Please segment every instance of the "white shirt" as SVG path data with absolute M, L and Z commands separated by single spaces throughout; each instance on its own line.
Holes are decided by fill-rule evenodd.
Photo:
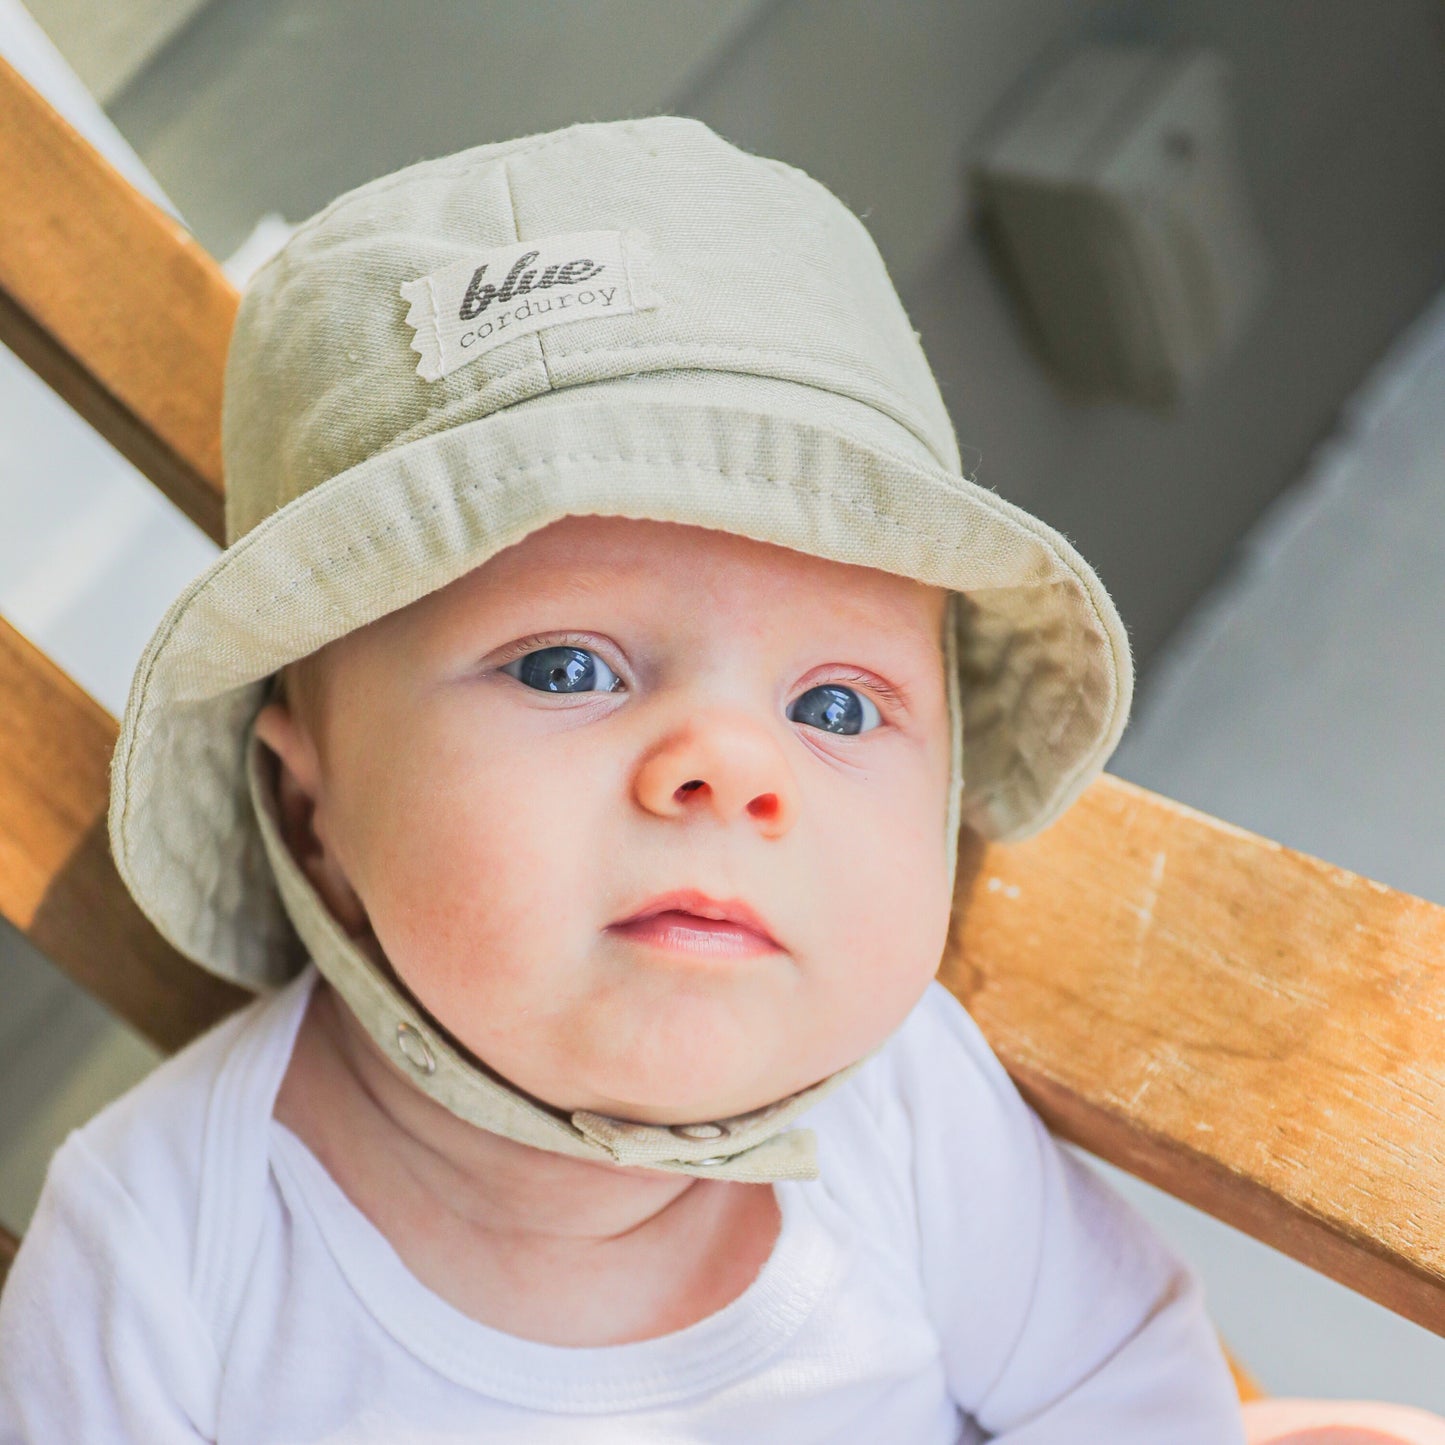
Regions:
M 58 1151 L 0 1304 L 0 1441 L 244 1445 L 509 1441 L 660 1442 L 1006 1442 L 1010 1445 L 1244 1445 L 1239 1405 L 1195 1275 L 1124 1200 L 1055 1140 L 1021 1098 L 969 1015 L 937 981 L 875 1058 L 802 1117 L 817 1133 L 821 1179 L 776 1183 L 783 1224 L 771 1257 L 746 1292 L 712 1316 L 662 1338 L 594 1349 L 540 1345 L 475 1322 L 423 1286 L 298 1138 L 271 1115 L 316 972 L 313 965 L 287 986 L 223 1021 L 70 1136 Z

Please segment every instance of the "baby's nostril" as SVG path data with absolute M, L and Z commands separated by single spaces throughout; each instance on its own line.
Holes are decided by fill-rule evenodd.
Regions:
M 760 795 L 748 804 L 749 812 L 756 816 L 774 817 L 779 807 L 777 795 L 773 793 Z
M 703 785 L 701 780 L 693 780 L 681 785 L 679 791 L 692 791 Z

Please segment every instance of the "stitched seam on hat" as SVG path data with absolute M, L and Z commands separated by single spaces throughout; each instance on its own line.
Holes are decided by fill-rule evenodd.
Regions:
M 559 385 L 553 377 L 544 350 L 542 356 L 550 388 L 507 405 L 520 407 L 545 396 L 581 387 L 608 384 L 624 380 L 662 377 L 672 372 L 701 375 L 710 373 L 775 381 L 812 389 L 879 412 L 898 424 L 925 448 L 950 486 L 957 490 L 959 482 L 972 480 L 956 475 L 942 462 L 932 442 L 915 425 L 901 414 L 906 409 L 900 406 L 898 415 L 849 391 L 799 375 L 790 377 L 776 373 L 693 364 L 679 364 L 669 357 L 667 366 L 652 368 L 632 366 L 627 371 L 593 382 L 565 382 Z M 516 378 L 511 370 L 492 379 L 476 391 L 468 391 L 409 425 L 378 450 L 377 455 L 468 421 L 483 421 L 499 412 L 495 410 L 454 422 L 447 420 L 473 406 L 490 385 L 501 389 Z M 569 362 L 599 357 L 647 361 L 650 352 L 671 352 L 678 343 L 674 342 L 570 352 L 556 359 Z M 807 368 L 815 378 L 819 375 L 818 367 L 797 353 L 734 346 L 724 352 L 728 358 L 795 363 Z M 919 460 L 872 441 L 867 446 L 912 468 L 919 468 Z M 360 377 L 350 385 L 358 394 L 372 391 L 374 382 Z M 903 402 L 907 400 L 884 385 L 878 389 L 888 401 Z M 845 377 L 851 374 L 845 367 L 836 374 Z M 311 416 L 312 407 L 302 414 L 303 418 Z
M 518 222 L 517 209 L 513 192 L 511 170 L 508 162 L 510 157 L 504 156 L 501 161 L 503 189 L 506 195 L 515 241 L 520 243 L 522 239 Z M 530 334 L 535 356 L 542 364 L 549 391 L 557 390 L 548 362 L 540 330 Z M 501 378 L 510 381 L 515 372 L 510 370 Z
M 789 362 L 800 365 L 802 371 L 798 377 L 780 376 L 765 372 L 765 378 L 786 381 L 841 395 L 846 399 L 881 411 L 874 400 L 866 400 L 852 392 L 814 380 L 803 380 L 803 374 L 813 377 L 826 376 L 830 373 L 815 360 L 789 351 L 739 346 L 724 347 L 709 343 L 709 352 L 731 358 L 744 358 L 772 362 Z M 894 404 L 898 411 L 885 413 L 918 439 L 937 461 L 937 454 L 932 443 L 919 427 L 916 411 L 908 404 L 906 396 L 884 383 L 874 380 L 878 395 Z M 589 349 L 585 352 L 585 360 L 632 358 L 654 349 L 666 351 L 678 342 Z M 856 374 L 852 367 L 838 367 L 831 374 L 846 378 Z M 706 371 L 720 369 L 706 365 L 679 369 Z M 741 372 L 735 374 L 752 375 L 756 373 Z
M 252 276 L 247 289 L 300 237 L 308 235 L 325 220 L 357 204 L 374 200 L 417 181 L 419 171 L 428 180 L 472 173 L 480 166 L 489 167 L 519 156 L 528 155 L 569 141 L 574 131 L 603 126 L 635 135 L 639 121 L 612 122 L 580 122 L 542 137 L 532 144 L 520 143 L 511 148 L 503 147 L 487 159 L 477 156 L 474 147 L 453 158 L 455 164 L 447 165 L 445 159 L 418 162 L 386 177 L 379 177 L 336 198 L 319 212 L 303 223 L 288 237 L 285 248 L 267 260 Z M 688 118 L 658 116 L 642 118 L 648 120 Z
M 605 454 L 568 452 L 545 458 L 534 458 L 483 478 L 469 480 L 464 486 L 453 491 L 451 497 L 478 490 L 512 476 L 538 469 L 548 469 L 563 461 L 579 461 L 596 464 L 617 462 L 687 471 L 699 471 L 726 478 L 758 482 L 819 497 L 868 516 L 916 540 L 927 541 L 959 551 L 969 539 L 945 538 L 914 528 L 863 503 L 818 486 L 795 479 L 777 478 L 765 474 L 715 467 L 670 457 L 647 457 L 625 453 Z M 253 618 L 287 596 L 312 577 L 320 576 L 327 567 L 355 553 L 360 541 L 373 542 L 397 530 L 400 525 L 437 510 L 443 503 L 437 500 L 422 508 L 412 509 L 384 527 L 364 534 L 344 549 L 310 564 L 307 569 L 250 611 Z

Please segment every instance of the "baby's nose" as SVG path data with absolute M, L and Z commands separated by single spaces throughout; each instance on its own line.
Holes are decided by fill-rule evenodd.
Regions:
M 776 791 L 759 794 L 748 802 L 747 809 L 753 816 L 770 820 L 775 820 L 783 807 Z M 707 783 L 701 779 L 694 779 L 685 783 L 677 790 L 679 795 L 686 795 L 708 787 Z
M 649 755 L 637 772 L 636 791 L 639 803 L 662 816 L 683 816 L 707 810 L 726 822 L 749 817 L 775 835 L 789 828 L 798 802 L 790 764 L 775 739 L 755 723 L 714 719 L 705 725 L 682 727 Z

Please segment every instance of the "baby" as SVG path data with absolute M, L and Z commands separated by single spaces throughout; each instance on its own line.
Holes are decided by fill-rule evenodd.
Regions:
M 1244 1440 L 1238 1402 L 1195 1275 L 1026 1106 L 966 1012 L 934 977 L 948 937 L 959 827 L 1009 841 L 1050 823 L 1095 779 L 1125 726 L 1133 680 L 1123 626 L 1097 578 L 1062 536 L 961 475 L 954 433 L 920 348 L 862 223 L 801 171 L 736 150 L 696 121 L 658 117 L 569 128 L 418 164 L 344 195 L 300 229 L 246 290 L 228 357 L 223 425 L 229 547 L 172 607 L 139 665 L 115 756 L 110 836 L 120 873 L 156 926 L 191 958 L 260 994 L 69 1138 L 57 1154 L 0 1310 L 0 1436 L 46 1442 L 753 1441 L 1227 1445 Z

